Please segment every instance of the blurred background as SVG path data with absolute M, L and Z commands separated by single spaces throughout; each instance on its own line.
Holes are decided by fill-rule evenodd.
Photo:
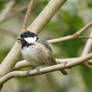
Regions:
M 4 86 L 2 90 L 2 92 L 92 92 L 92 70 L 88 68 L 81 65 L 80 66 L 74 67 L 70 69 L 66 70 L 70 73 L 66 76 L 64 76 L 57 72 L 50 73 L 39 76 L 32 77 L 26 78 L 18 78 L 9 80 Z M 82 27 L 91 21 L 92 21 L 92 0 L 67 0 L 67 1 L 59 10 L 51 20 L 45 27 L 44 29 L 39 35 L 43 38 L 47 40 L 59 37 L 63 37 L 74 33 L 81 29 Z M 0 62 L 2 62 L 2 61 L 9 51 L 15 42 L 19 34 L 22 27 L 23 22 L 27 7 L 30 1 L 31 0 L 0 0 Z M 71 40 L 64 42 L 60 43 L 52 44 L 54 49 L 54 56 L 57 58 L 71 58 L 80 56 L 81 54 L 87 39 L 73 39 L 75 40 Z M 29 17 L 28 25 L 32 23 L 32 22 L 39 14 L 48 3 L 51 0 L 35 0 L 34 9 L 33 7 L 32 13 L 30 19 Z M 90 32 L 90 30 L 89 30 L 82 34 L 83 35 L 88 36 L 88 35 Z

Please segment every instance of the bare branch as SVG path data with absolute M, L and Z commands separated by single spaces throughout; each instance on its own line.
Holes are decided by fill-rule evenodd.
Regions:
M 13 70 L 16 70 L 22 68 L 27 67 L 31 66 L 30 67 L 32 66 L 31 63 L 26 61 L 27 60 L 23 60 L 18 62 L 17 63 L 14 68 Z M 82 57 L 78 57 L 74 58 L 68 58 L 62 59 L 64 58 L 60 59 L 56 59 L 56 62 L 59 64 L 63 64 L 73 61 L 80 59 Z
M 92 60 L 90 60 L 89 59 L 88 64 L 92 64 Z
M 55 71 L 61 69 L 63 69 L 71 67 L 76 66 L 83 63 L 88 60 L 92 58 L 92 53 L 89 54 L 85 56 L 80 58 L 80 59 L 66 63 L 67 64 L 60 64 L 48 67 L 42 68 L 40 69 L 40 73 L 38 73 L 36 69 L 29 72 L 29 74 L 27 74 L 27 71 L 15 71 L 11 72 L 0 78 L 0 84 L 1 84 L 12 78 L 17 77 L 24 77 L 33 76 L 46 73 Z
M 76 38 L 79 38 L 77 37 L 90 27 L 92 26 L 92 22 L 89 23 L 81 29 L 72 35 L 66 36 L 67 37 L 62 37 L 50 40 L 48 40 L 49 43 L 53 43 L 62 42 Z
M 17 34 L 13 31 L 8 30 L 6 29 L 0 28 L 0 33 L 6 35 L 4 34 L 9 35 L 13 37 L 17 37 Z
M 10 0 L 6 6 L 5 8 L 0 15 L 0 22 L 2 22 L 6 17 L 9 13 L 11 9 L 15 3 L 15 0 Z
M 22 30 L 23 31 L 25 31 L 29 17 L 32 10 L 34 4 L 34 0 L 31 0 L 27 9 L 26 15 L 25 16 L 23 25 Z
M 91 49 L 91 45 L 92 45 L 92 39 L 88 39 L 85 45 L 85 46 L 82 53 L 82 56 L 85 56 L 86 54 L 88 54 L 89 50 Z M 92 30 L 91 31 L 89 37 L 92 37 Z M 91 28 L 92 29 L 92 28 Z
M 31 64 L 25 60 L 24 60 L 17 62 L 17 63 L 14 68 L 13 70 L 16 70 L 22 68 L 31 66 Z
M 0 22 L 5 22 L 6 21 L 12 17 L 16 16 L 17 15 L 24 10 L 26 10 L 27 6 L 26 4 L 24 7 L 22 7 L 19 9 L 15 11 L 11 12 L 12 13 L 8 15 Z
M 88 64 L 89 63 L 84 63 L 83 65 L 88 68 L 92 69 L 92 65 Z
M 78 60 L 82 57 L 76 57 L 74 58 L 57 58 L 56 60 L 58 64 L 62 64 L 67 63 L 73 61 Z
M 88 39 L 82 52 L 82 55 L 80 56 L 86 56 L 84 55 L 88 54 L 89 50 L 91 49 L 92 43 L 92 39 Z M 92 68 L 92 66 L 88 64 L 87 63 L 89 62 L 83 64 L 83 65 L 89 68 Z M 92 27 L 88 30 L 91 30 L 89 37 L 92 37 Z
M 35 33 L 35 32 L 38 33 L 40 32 L 49 21 L 55 14 L 58 10 L 65 2 L 66 1 L 68 0 L 50 0 L 48 4 L 44 9 L 39 15 L 27 29 Z

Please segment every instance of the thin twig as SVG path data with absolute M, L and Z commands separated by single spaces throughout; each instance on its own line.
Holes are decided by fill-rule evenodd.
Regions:
M 92 43 L 92 39 L 88 39 L 86 43 L 82 52 L 82 56 L 85 56 L 87 53 L 88 55 L 88 53 L 91 48 Z M 92 30 L 91 31 L 89 37 L 92 37 Z M 92 29 L 92 27 L 90 28 Z
M 11 14 L 9 14 L 1 21 L 0 22 L 4 22 L 11 18 L 12 17 L 16 16 L 17 15 L 21 12 L 27 8 L 27 5 L 26 5 L 22 7 L 21 8 L 16 10 L 17 11 L 11 11 Z
M 80 36 L 77 38 L 84 39 L 92 39 L 92 37 L 86 36 Z
M 22 30 L 22 32 L 24 32 L 27 26 L 28 20 L 33 8 L 34 2 L 34 0 L 31 0 L 28 6 L 27 11 L 25 16 L 23 25 Z
M 88 64 L 89 63 L 84 63 L 83 65 L 88 68 L 92 69 L 92 65 Z
M 17 62 L 17 63 L 14 68 L 13 70 L 16 70 L 21 68 L 28 67 L 30 66 L 31 68 L 31 63 L 30 63 L 25 60 L 24 60 Z
M 89 59 L 88 64 L 92 64 L 92 60 L 90 60 Z
M 16 70 L 22 68 L 29 67 L 30 66 L 31 67 L 32 66 L 31 63 L 26 61 L 27 60 L 23 60 L 18 62 L 17 63 L 14 68 L 13 70 Z M 78 57 L 74 58 L 70 58 L 60 59 L 56 59 L 56 61 L 58 64 L 62 64 L 66 63 L 80 59 L 82 57 Z
M 72 35 L 66 36 L 67 37 L 62 37 L 50 40 L 48 40 L 49 43 L 53 43 L 62 42 L 76 38 L 78 38 L 79 35 L 92 26 L 92 22 L 89 23 L 81 29 Z M 91 37 L 91 36 L 90 35 L 90 37 Z
M 80 56 L 86 56 L 84 55 L 88 54 L 89 50 L 91 49 L 92 43 L 92 39 L 88 39 L 82 52 L 82 55 Z M 83 65 L 87 67 L 92 68 L 92 66 L 88 64 L 88 62 L 84 63 Z M 89 37 L 92 37 L 92 27 L 88 30 L 91 30 Z
M 0 17 L 0 22 L 2 22 L 9 13 L 11 9 L 15 3 L 15 0 L 10 0 L 3 11 L 1 12 Z
M 4 29 L 0 27 L 0 33 L 5 35 L 9 35 L 13 37 L 13 38 L 17 37 L 17 34 L 15 32 L 5 29 Z

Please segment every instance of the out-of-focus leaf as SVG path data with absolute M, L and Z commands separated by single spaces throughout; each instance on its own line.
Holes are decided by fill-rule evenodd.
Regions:
M 92 69 L 86 68 L 88 67 L 81 66 L 80 69 L 81 69 L 81 73 L 85 82 L 86 86 L 88 91 L 86 92 L 92 92 Z
M 2 62 L 2 61 L 8 53 L 10 49 L 11 48 L 8 48 L 6 49 L 1 50 L 0 48 L 0 62 Z
M 0 11 L 3 9 L 6 3 L 6 1 L 0 1 Z

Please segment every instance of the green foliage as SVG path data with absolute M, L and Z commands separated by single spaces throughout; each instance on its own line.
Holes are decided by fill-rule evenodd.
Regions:
M 91 8 L 92 8 L 92 1 L 90 0 L 88 0 L 88 7 Z
M 42 10 L 48 3 L 48 0 L 45 0 L 41 1 L 36 1 L 35 4 L 36 7 L 34 7 L 35 14 L 38 15 Z
M 78 16 L 70 16 L 68 20 L 68 16 L 66 16 L 65 15 L 64 20 L 66 20 L 67 24 L 69 27 L 65 33 L 63 34 L 64 36 L 71 35 L 78 31 L 79 30 L 83 27 L 83 20 Z M 68 41 L 63 43 L 63 45 L 62 45 L 64 50 L 66 51 L 69 56 L 69 57 L 73 57 L 77 56 L 78 52 L 80 48 L 83 44 L 82 45 L 82 40 L 80 39 L 72 39 L 74 40 L 70 40 Z
M 3 9 L 6 3 L 5 1 L 0 1 L 0 11 Z
M 2 50 L 0 48 L 0 62 L 2 62 L 2 61 L 8 53 L 10 49 L 11 48 L 7 48 Z
M 81 73 L 83 77 L 85 85 L 86 85 L 88 92 L 92 92 L 92 69 L 90 69 L 86 67 L 81 66 L 80 69 L 81 69 Z

